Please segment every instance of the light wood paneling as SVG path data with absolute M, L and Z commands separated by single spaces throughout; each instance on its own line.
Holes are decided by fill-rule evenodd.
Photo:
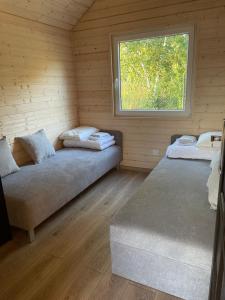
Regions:
M 18 16 L 31 20 L 43 23 L 65 29 L 71 30 L 73 27 L 92 4 L 94 0 L 62 0 L 64 1 L 56 0 L 46 0 L 42 1 L 32 0 L 0 0 L 0 12 L 6 12 L 10 14 Z
M 197 134 L 207 130 L 221 129 L 222 120 L 225 116 L 225 0 L 153 0 L 149 1 L 145 0 L 138 1 L 134 0 L 96 0 L 94 4 L 75 27 L 73 35 L 74 54 L 76 62 L 75 67 L 78 92 L 80 123 L 85 124 L 91 124 L 103 128 L 113 128 L 121 130 L 124 134 L 124 165 L 129 166 L 147 168 L 153 168 L 164 154 L 172 134 L 179 133 L 188 133 Z M 113 118 L 112 107 L 112 97 L 109 34 L 137 30 L 157 30 L 170 26 L 185 25 L 196 25 L 195 79 L 193 86 L 192 113 L 191 117 L 178 119 L 161 118 L 143 119 Z
M 58 135 L 64 130 L 73 126 L 78 123 L 77 112 L 76 93 L 74 67 L 71 42 L 71 37 L 68 32 L 48 26 L 32 22 L 0 12 L 0 111 L 0 135 L 6 135 L 9 141 L 14 147 L 14 151 L 15 157 L 20 164 L 28 160 L 28 158 L 18 144 L 14 144 L 14 137 L 27 134 L 35 131 L 41 128 L 45 128 L 52 141 L 56 143 Z
M 14 232 L 14 240 L 0 248 L 0 299 L 9 300 L 13 299 L 18 300 L 38 300 L 42 299 L 51 300 L 122 300 L 179 300 L 177 298 L 113 275 L 111 271 L 111 262 L 109 240 L 109 226 L 111 218 L 127 201 L 147 176 L 143 173 L 127 171 L 112 171 L 56 214 L 38 229 L 37 237 L 33 244 L 27 244 L 25 234 L 19 230 Z

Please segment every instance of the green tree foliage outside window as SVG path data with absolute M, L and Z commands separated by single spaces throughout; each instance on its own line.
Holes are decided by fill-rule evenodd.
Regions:
M 156 111 L 171 110 L 180 111 L 184 110 L 186 91 L 186 84 L 187 72 L 188 56 L 189 34 L 177 34 L 172 35 L 141 39 L 140 40 L 124 41 L 120 41 L 120 87 L 121 109 L 124 110 Z

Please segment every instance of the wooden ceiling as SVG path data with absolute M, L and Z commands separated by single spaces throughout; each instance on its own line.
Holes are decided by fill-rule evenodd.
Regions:
M 36 21 L 68 30 L 71 30 L 77 23 L 81 17 L 87 10 L 92 4 L 95 0 L 0 0 L 0 11 L 25 18 L 31 20 Z

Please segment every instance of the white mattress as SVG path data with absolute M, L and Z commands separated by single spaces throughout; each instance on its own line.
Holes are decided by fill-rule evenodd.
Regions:
M 172 158 L 194 159 L 208 160 L 212 160 L 213 155 L 218 151 L 218 149 L 208 148 L 198 148 L 195 143 L 192 145 L 182 145 L 178 143 L 178 141 L 175 142 L 175 143 L 169 146 L 168 146 L 166 154 L 167 157 Z

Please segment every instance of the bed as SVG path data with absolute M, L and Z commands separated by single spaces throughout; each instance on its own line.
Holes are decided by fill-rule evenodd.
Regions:
M 221 157 L 221 167 L 220 183 L 218 200 L 217 213 L 215 233 L 214 242 L 213 261 L 212 265 L 211 280 L 209 298 L 209 300 L 225 300 L 225 121 L 224 121 L 222 142 L 223 141 Z
M 212 260 L 216 212 L 209 209 L 207 188 L 206 184 L 210 171 L 210 162 L 201 160 L 169 159 L 164 157 L 139 188 L 137 192 L 119 212 L 114 218 L 110 227 L 110 240 L 112 259 L 112 273 L 187 300 L 208 300 Z
M 199 160 L 197 159 L 204 160 L 212 160 L 216 150 L 213 148 L 207 149 L 209 148 L 202 148 L 196 147 L 197 142 L 196 142 L 192 145 L 188 146 L 184 145 L 180 145 L 178 140 L 175 141 L 175 142 L 170 145 L 167 149 L 166 156 L 172 158 L 177 159 L 181 158 L 186 159 L 190 159 Z

